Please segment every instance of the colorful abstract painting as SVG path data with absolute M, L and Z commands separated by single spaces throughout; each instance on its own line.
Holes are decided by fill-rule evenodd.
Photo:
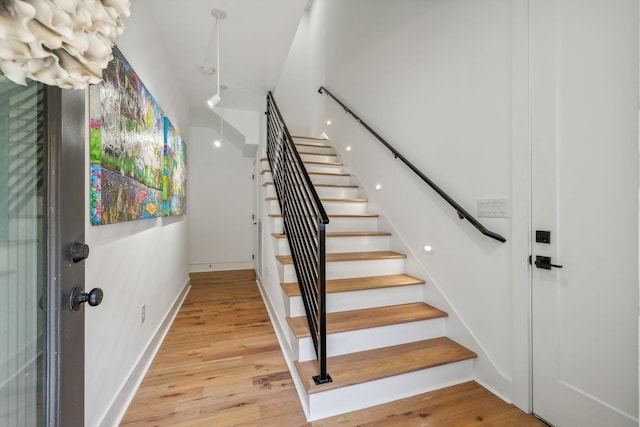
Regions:
M 163 216 L 171 216 L 184 215 L 186 212 L 186 145 L 184 141 L 180 136 L 167 117 L 164 118 L 164 166 L 163 189 Z
M 90 196 L 90 212 L 92 224 L 101 225 L 154 217 L 162 215 L 163 199 L 164 155 L 164 116 L 163 111 L 118 49 L 113 47 L 114 59 L 103 73 L 104 81 L 90 88 L 90 157 L 91 161 Z

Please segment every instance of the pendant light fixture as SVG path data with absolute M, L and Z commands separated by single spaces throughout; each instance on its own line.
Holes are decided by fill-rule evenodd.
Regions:
M 220 88 L 220 21 L 226 17 L 226 13 L 219 9 L 213 9 L 211 12 L 216 19 L 216 67 L 215 71 L 217 76 L 217 92 L 207 100 L 207 105 L 213 112 L 213 108 L 221 101 Z

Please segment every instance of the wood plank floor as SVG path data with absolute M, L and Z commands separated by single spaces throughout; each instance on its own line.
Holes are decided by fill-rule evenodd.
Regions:
M 307 423 L 254 278 L 252 271 L 203 273 L 192 275 L 192 288 L 126 414 L 120 426 L 309 426 L 314 427 L 341 426 L 520 427 L 545 425 L 507 404 L 474 382 L 328 419 Z
M 247 273 L 192 274 L 192 287 L 122 422 L 121 426 L 263 426 L 306 426 L 303 411 L 253 275 L 251 271 Z

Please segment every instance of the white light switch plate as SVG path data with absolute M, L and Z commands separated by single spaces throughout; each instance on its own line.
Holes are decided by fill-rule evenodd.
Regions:
M 477 213 L 478 217 L 505 218 L 510 218 L 510 205 L 508 199 L 500 198 L 496 198 L 494 199 L 479 199 L 477 203 Z

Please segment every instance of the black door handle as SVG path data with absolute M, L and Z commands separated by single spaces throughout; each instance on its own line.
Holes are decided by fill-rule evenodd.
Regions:
M 98 288 L 94 288 L 88 293 L 83 292 L 80 288 L 76 286 L 72 290 L 70 294 L 69 305 L 72 311 L 78 311 L 82 303 L 88 302 L 89 306 L 95 306 L 99 305 L 102 301 L 103 297 L 103 293 L 102 289 Z
M 552 267 L 555 268 L 563 268 L 563 266 L 561 265 L 552 264 L 551 261 L 551 257 L 546 256 L 542 256 L 536 255 L 535 265 L 537 268 L 550 270 Z

